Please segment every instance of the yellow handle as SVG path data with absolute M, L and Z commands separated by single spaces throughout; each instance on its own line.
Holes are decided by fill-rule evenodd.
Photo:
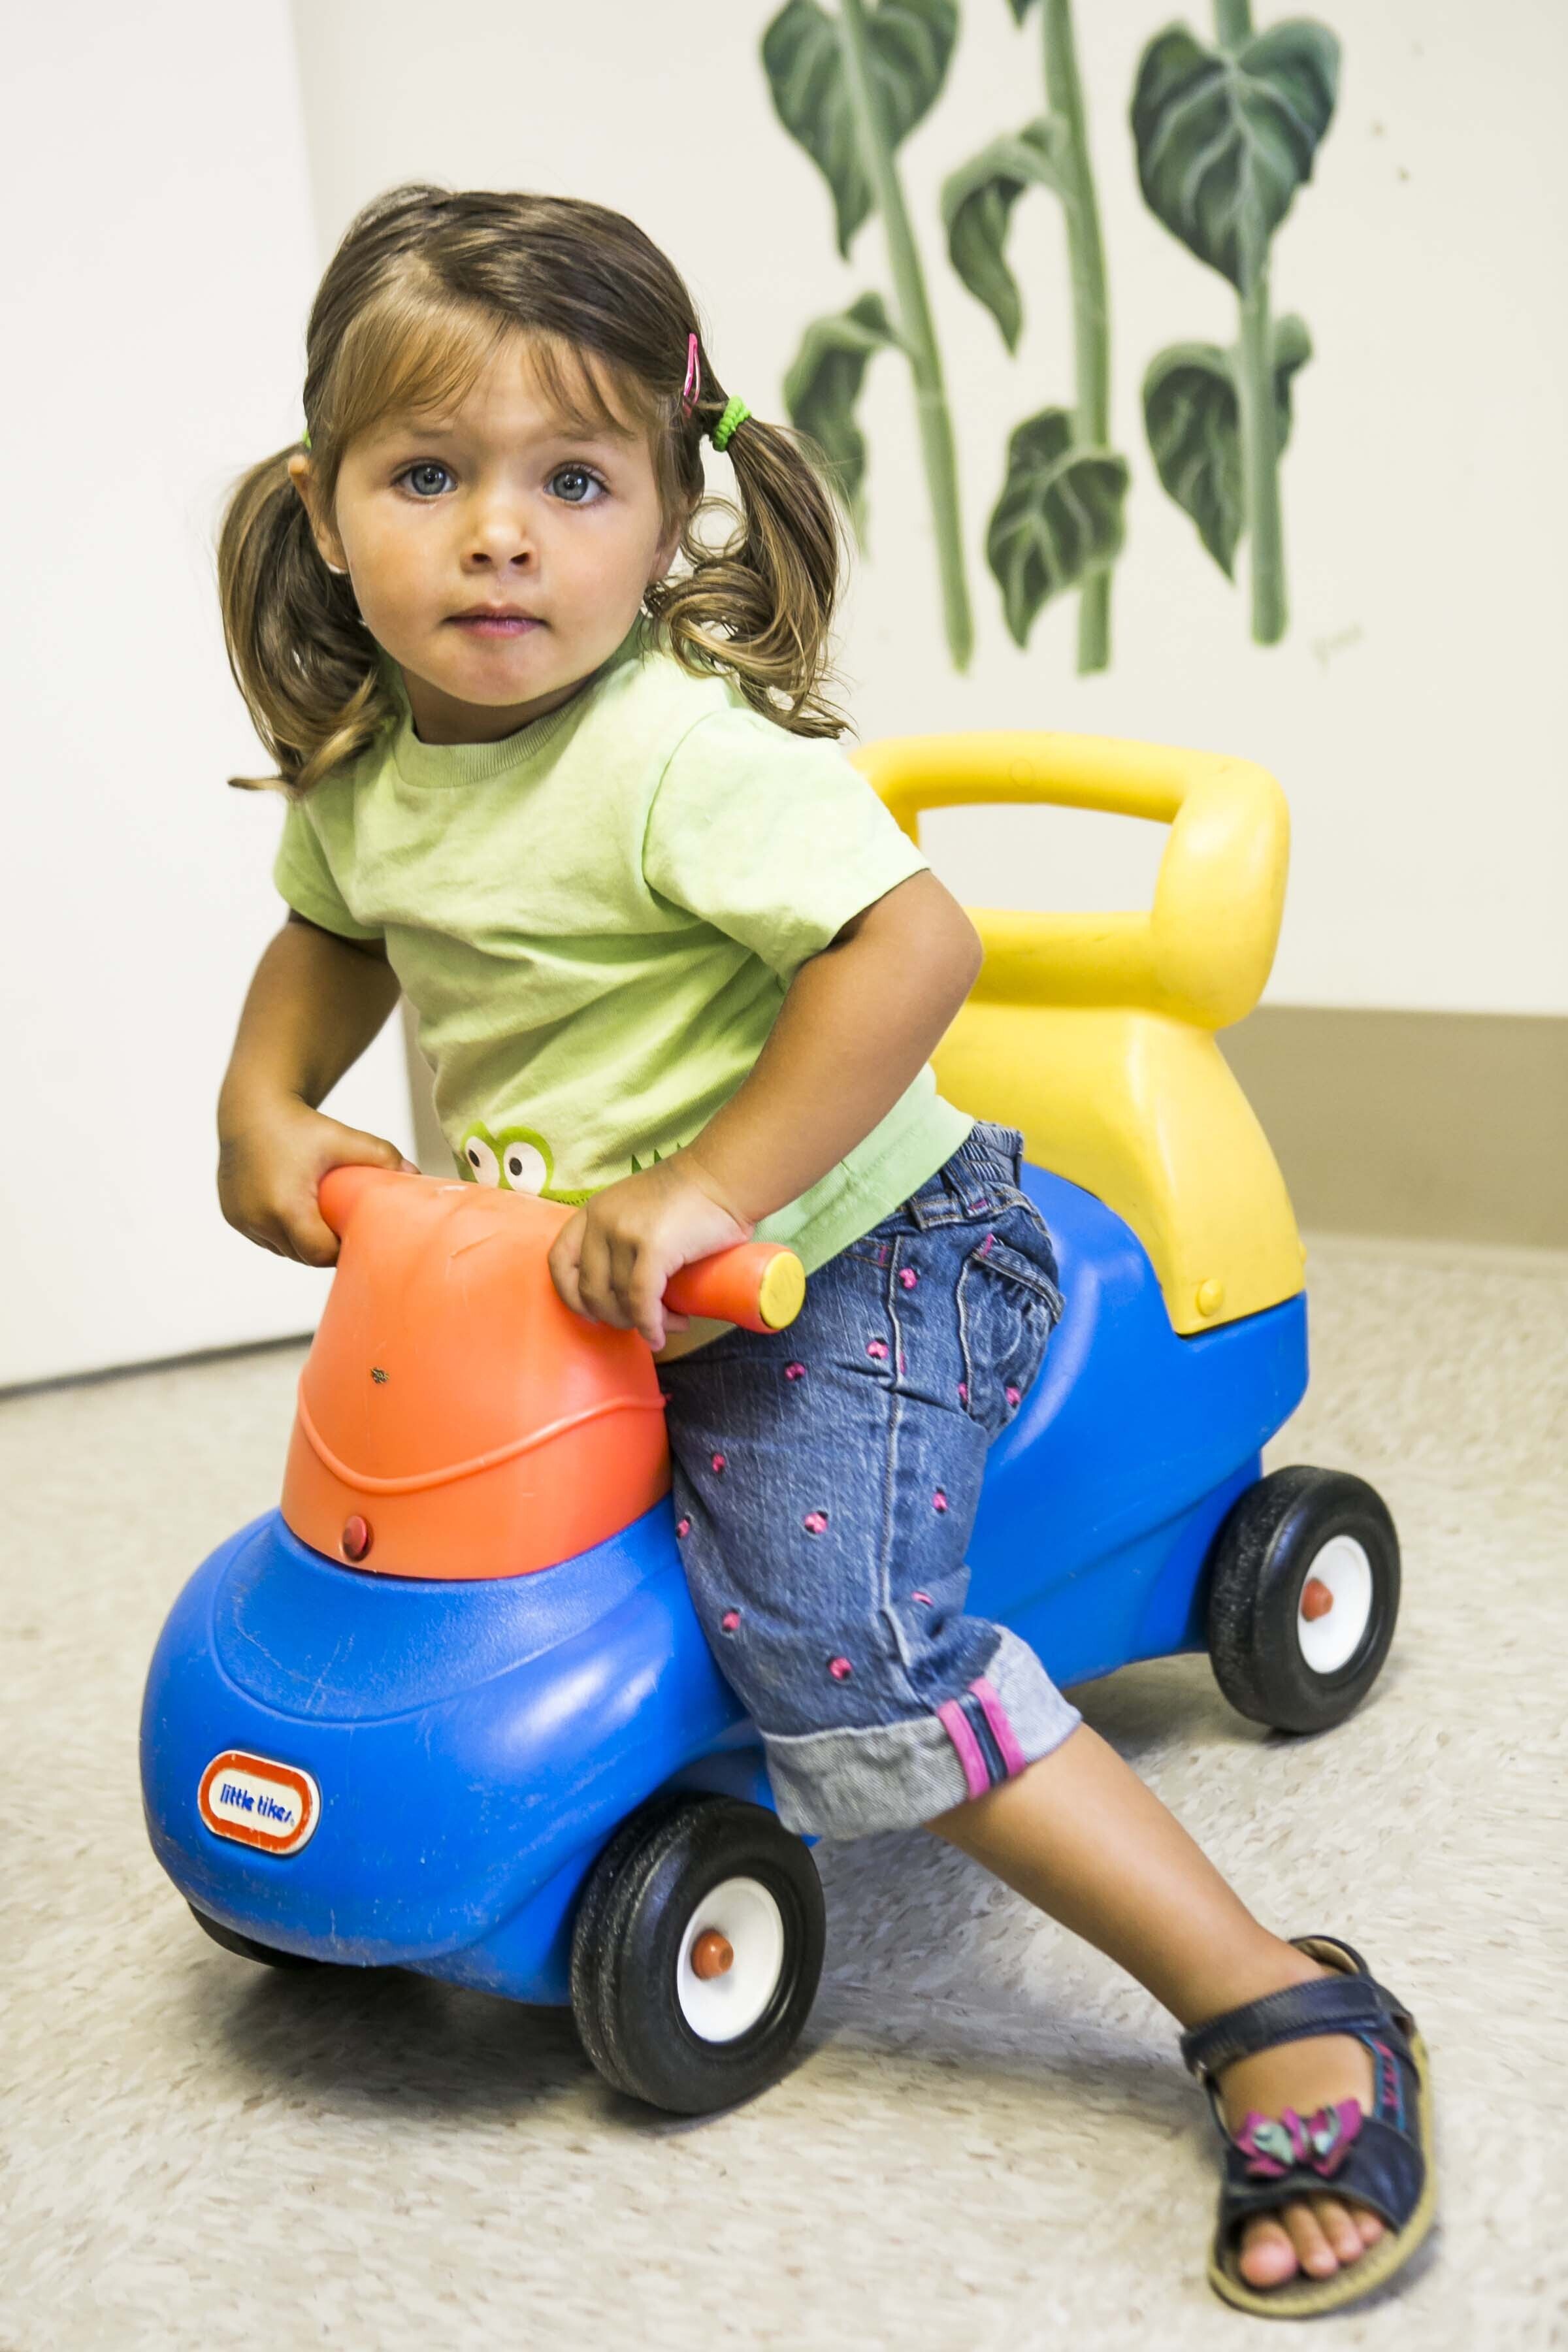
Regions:
M 850 756 L 916 844 L 921 810 L 960 804 L 1041 803 L 1093 809 L 1170 824 L 1151 913 L 1038 914 L 972 908 L 985 950 L 985 965 L 973 994 L 979 1001 L 1091 1005 L 1133 1004 L 1213 1030 L 1236 1023 L 1257 1003 L 1272 963 L 1281 919 L 1289 854 L 1289 814 L 1283 793 L 1267 770 L 1240 759 L 1134 741 L 1054 733 L 997 730 L 879 740 Z

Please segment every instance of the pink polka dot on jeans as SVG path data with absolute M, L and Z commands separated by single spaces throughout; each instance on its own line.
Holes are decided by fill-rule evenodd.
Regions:
M 939 1487 L 934 1491 L 932 1498 L 932 1507 L 939 1514 L 944 1514 L 948 1508 L 948 1499 L 944 1491 Z
M 967 1403 L 969 1395 L 969 1391 L 966 1383 L 961 1381 L 957 1387 L 957 1394 L 961 1402 Z
M 721 1453 L 716 1452 L 711 1458 L 711 1466 L 714 1474 L 721 1474 L 727 1466 L 727 1457 Z
M 837 1656 L 828 1663 L 828 1672 L 835 1680 L 842 1682 L 851 1676 L 853 1670 L 851 1663 L 846 1656 Z
M 1021 1391 L 1016 1386 L 1009 1384 L 1005 1391 L 1007 1402 L 1012 1407 L 1016 1407 L 1021 1400 Z
M 931 1595 L 922 1591 L 916 1591 L 911 1594 L 911 1598 L 914 1602 L 922 1606 L 929 1607 L 932 1605 Z
M 914 1269 L 907 1267 L 900 1271 L 899 1279 L 902 1287 L 907 1291 L 911 1291 L 918 1284 L 919 1276 Z
M 886 1342 L 879 1339 L 873 1339 L 867 1345 L 866 1352 L 868 1358 L 877 1360 L 886 1360 L 889 1351 Z
M 828 1524 L 828 1516 L 825 1511 L 814 1510 L 804 1516 L 803 1526 L 808 1534 L 816 1535 L 826 1531 Z
M 721 1621 L 721 1630 L 727 1633 L 732 1633 L 737 1630 L 741 1621 L 739 1610 L 731 1608 L 723 1612 Z
M 682 1517 L 677 1523 L 675 1531 L 679 1538 L 684 1538 L 689 1532 L 691 1524 L 689 1517 Z
M 806 1369 L 803 1362 L 794 1361 L 784 1367 L 784 1376 L 788 1381 L 795 1381 L 805 1377 Z

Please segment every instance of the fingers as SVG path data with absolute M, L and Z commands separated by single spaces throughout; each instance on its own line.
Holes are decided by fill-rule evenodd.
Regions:
M 580 1209 L 562 1228 L 548 1255 L 547 1263 L 553 1286 L 563 1305 L 578 1316 L 589 1313 L 583 1301 L 580 1286 L 580 1259 L 583 1236 L 586 1221 L 584 1212 Z
M 667 1272 L 659 1260 L 645 1247 L 630 1242 L 617 1242 L 612 1248 L 612 1277 L 616 1303 L 629 1323 L 656 1352 L 665 1345 L 666 1321 L 662 1296 Z
M 336 1265 L 340 1247 L 339 1238 L 321 1217 L 312 1200 L 309 1207 L 300 1206 L 290 1214 L 278 1216 L 252 1238 L 262 1239 L 264 1246 L 276 1248 L 278 1254 L 311 1267 L 327 1268 Z M 268 1230 L 275 1238 L 266 1238 Z
M 658 1256 L 636 1240 L 608 1233 L 581 1209 L 562 1229 L 549 1254 L 549 1268 L 557 1294 L 573 1312 L 618 1329 L 636 1329 L 656 1351 L 664 1345 L 668 1328 L 684 1328 L 686 1318 L 666 1318 L 661 1301 L 666 1274 Z

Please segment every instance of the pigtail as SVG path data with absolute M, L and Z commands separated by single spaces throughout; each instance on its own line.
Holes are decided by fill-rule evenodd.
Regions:
M 230 777 L 231 785 L 244 790 L 279 789 L 300 797 L 330 772 L 356 757 L 395 714 L 387 683 L 379 670 L 376 644 L 359 618 L 349 581 L 329 570 L 314 541 L 307 512 L 287 470 L 291 447 L 262 460 L 238 478 L 224 510 L 217 551 L 218 584 L 224 636 L 232 674 L 279 774 L 268 778 Z
M 732 675 L 745 699 L 773 720 L 803 736 L 837 738 L 850 723 L 825 694 L 831 673 L 830 631 L 848 552 L 845 517 L 830 475 L 816 446 L 795 429 L 745 416 L 734 428 L 726 447 L 742 502 L 702 499 L 689 518 L 679 546 L 692 570 L 649 586 L 645 602 L 676 658 L 689 671 L 710 673 L 715 665 Z M 712 433 L 727 405 L 727 395 L 704 375 L 701 396 L 685 430 L 695 437 Z M 739 529 L 721 548 L 706 545 L 696 531 L 702 516 L 716 509 L 734 518 Z

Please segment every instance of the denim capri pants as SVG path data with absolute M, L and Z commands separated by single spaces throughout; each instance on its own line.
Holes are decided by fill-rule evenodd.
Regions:
M 896 1211 L 811 1276 L 801 1317 L 783 1333 L 731 1332 L 659 1368 L 668 1404 L 678 1535 L 691 1597 L 719 1666 L 760 1731 L 780 1818 L 795 1832 L 838 1839 L 925 1822 L 1056 1748 L 1081 1719 L 1025 1643 L 995 1623 L 963 1613 L 970 1572 L 964 1560 L 990 1444 L 1012 1418 L 1038 1370 L 1063 1304 L 1049 1230 L 1020 1187 L 1022 1136 L 981 1121 L 948 1161 Z

